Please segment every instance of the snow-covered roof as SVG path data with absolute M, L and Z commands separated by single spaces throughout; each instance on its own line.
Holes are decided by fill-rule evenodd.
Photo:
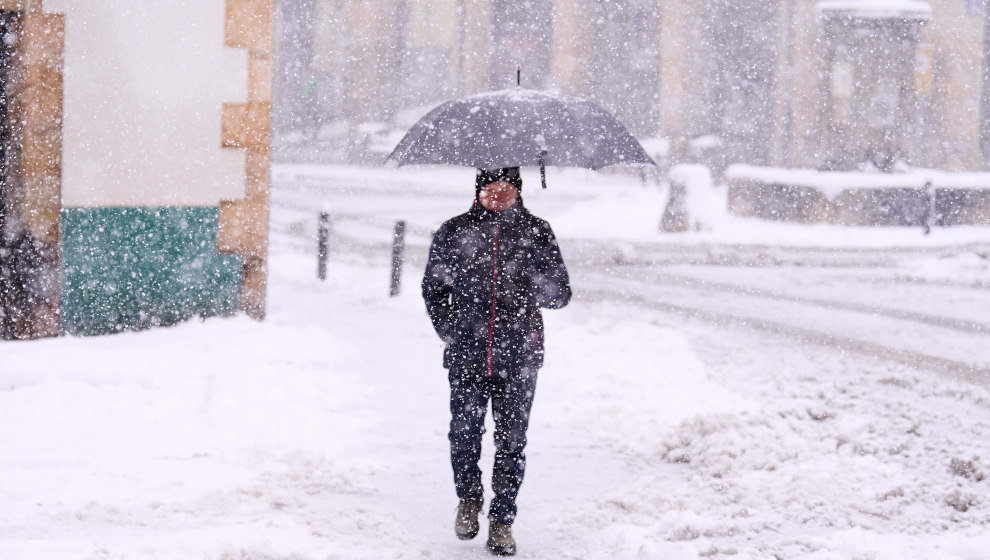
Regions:
M 850 16 L 865 19 L 878 19 L 899 18 L 904 19 L 927 20 L 931 17 L 932 9 L 928 2 L 917 0 L 818 0 L 816 7 L 819 14 L 829 16 Z

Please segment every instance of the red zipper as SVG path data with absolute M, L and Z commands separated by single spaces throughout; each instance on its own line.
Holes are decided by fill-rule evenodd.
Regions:
M 494 240 L 493 275 L 493 286 L 492 309 L 488 342 L 487 354 L 488 376 L 490 379 L 492 376 L 492 348 L 494 325 L 496 314 L 497 277 L 498 240 L 499 223 L 495 221 Z

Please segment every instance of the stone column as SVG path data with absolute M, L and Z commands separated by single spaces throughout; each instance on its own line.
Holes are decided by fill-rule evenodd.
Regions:
M 705 3 L 692 0 L 669 0 L 661 4 L 660 95 L 660 131 L 671 140 L 670 159 L 673 164 L 682 160 L 688 139 L 698 134 L 698 127 L 705 115 L 706 96 L 704 88 L 707 64 L 704 51 L 706 18 Z
M 227 103 L 223 107 L 222 147 L 247 149 L 246 164 L 245 199 L 221 202 L 219 214 L 218 249 L 222 253 L 235 253 L 243 257 L 244 267 L 241 295 L 241 307 L 253 318 L 264 319 L 266 306 L 268 225 L 269 209 L 273 23 L 274 0 L 228 0 L 225 30 L 225 46 L 248 49 L 249 60 L 248 103 Z
M 59 301 L 61 290 L 60 259 L 60 219 L 61 205 L 64 15 L 44 13 L 41 1 L 35 0 L 21 19 L 21 37 L 11 63 L 11 95 L 8 118 L 15 147 L 9 161 L 8 237 L 13 237 L 12 256 L 13 268 L 10 288 L 3 298 L 4 304 L 3 335 L 8 338 L 31 339 L 59 334 Z M 23 2 L 2 2 L 0 9 L 22 11 L 26 8 Z
M 492 45 L 492 11 L 491 0 L 464 0 L 461 5 L 462 17 L 461 30 L 462 36 L 459 41 L 463 46 L 461 57 L 461 75 L 459 81 L 460 95 L 468 95 L 485 91 L 487 87 L 489 62 Z
M 796 0 L 781 0 L 789 4 L 789 22 L 783 23 L 791 26 L 790 38 L 791 42 L 789 77 L 783 82 L 791 84 L 788 91 L 780 90 L 790 108 L 790 137 L 789 146 L 785 148 L 781 164 L 788 167 L 813 167 L 818 164 L 822 132 L 822 116 L 825 104 L 823 63 L 825 56 L 820 23 L 813 3 Z
M 928 166 L 936 166 L 955 171 L 980 170 L 980 105 L 983 86 L 983 36 L 985 24 L 980 14 L 967 11 L 968 2 L 949 0 L 927 0 L 932 9 L 932 17 L 921 29 L 921 42 L 931 45 L 934 67 L 931 99 L 933 114 L 933 138 L 928 144 Z M 990 10 L 984 3 L 983 10 Z
M 553 46 L 551 72 L 552 82 L 566 94 L 584 97 L 589 94 L 590 79 L 589 74 L 591 68 L 590 57 L 591 49 L 594 39 L 592 16 L 592 7 L 584 0 L 555 0 L 553 7 Z

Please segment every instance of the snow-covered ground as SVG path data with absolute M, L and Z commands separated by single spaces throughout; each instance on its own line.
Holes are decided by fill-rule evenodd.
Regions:
M 520 557 L 539 559 L 986 559 L 990 545 L 990 236 L 986 228 L 916 230 L 770 224 L 719 216 L 703 232 L 657 235 L 665 191 L 621 174 L 550 170 L 550 189 L 540 192 L 535 174 L 524 173 L 526 205 L 553 224 L 572 274 L 576 297 L 567 309 L 547 312 L 548 357 L 540 378 L 530 431 L 529 462 L 515 529 Z M 447 454 L 447 389 L 437 341 L 417 291 L 430 231 L 470 203 L 471 170 L 403 170 L 281 166 L 274 173 L 268 320 L 259 323 L 240 316 L 101 338 L 70 338 L 0 345 L 0 559 L 486 559 L 482 538 L 462 543 L 453 537 L 454 494 Z M 407 259 L 401 296 L 387 297 L 392 223 L 407 220 Z M 316 280 L 316 215 L 322 209 L 333 215 L 328 280 Z M 490 473 L 490 438 L 482 465 Z

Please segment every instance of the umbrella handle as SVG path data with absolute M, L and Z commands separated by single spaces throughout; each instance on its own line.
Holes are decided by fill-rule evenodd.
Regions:
M 543 189 L 547 188 L 546 178 L 545 159 L 547 152 L 545 149 L 542 149 L 538 159 L 540 168 L 541 180 Z

